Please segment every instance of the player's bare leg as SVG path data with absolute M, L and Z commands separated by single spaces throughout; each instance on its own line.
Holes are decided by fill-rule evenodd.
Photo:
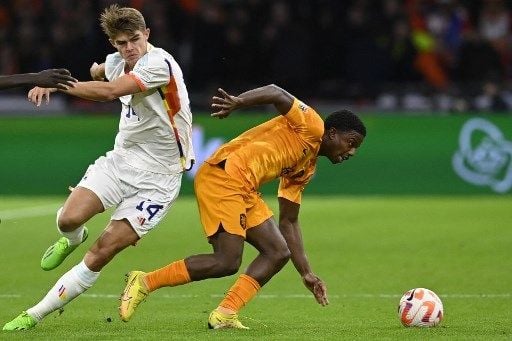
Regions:
M 92 286 L 98 278 L 101 269 L 113 259 L 115 255 L 128 246 L 136 243 L 139 238 L 127 220 L 116 220 L 110 222 L 106 229 L 90 248 L 81 262 L 61 277 L 40 302 L 5 325 L 3 330 L 20 330 L 32 328 L 47 315 L 57 310 L 65 305 Z
M 268 282 L 271 278 L 283 268 L 290 258 L 290 252 L 286 242 L 279 230 L 273 218 L 270 218 L 258 226 L 250 229 L 247 232 L 246 240 L 259 251 L 259 255 L 250 263 L 245 273 L 253 278 L 262 286 Z
M 257 226 L 247 230 L 246 240 L 258 250 L 259 254 L 246 270 L 229 290 L 225 297 L 216 309 L 209 315 L 208 326 L 213 329 L 228 328 L 248 329 L 238 320 L 238 313 L 242 307 L 246 305 L 257 293 L 263 285 L 267 283 L 276 273 L 280 271 L 290 258 L 290 252 L 272 217 L 261 224 Z
M 93 216 L 104 211 L 104 208 L 102 202 L 94 192 L 84 187 L 76 187 L 71 192 L 64 204 L 58 222 L 59 229 L 63 232 L 72 232 L 81 226 Z
M 96 241 L 89 249 L 84 257 L 84 262 L 88 268 L 94 271 L 99 271 L 106 265 L 122 250 L 131 245 L 135 245 L 140 238 L 126 219 L 122 220 L 112 220 Z
M 210 238 L 210 242 L 213 246 L 214 252 L 210 254 L 203 254 L 191 256 L 185 259 L 176 261 L 162 268 L 146 274 L 141 271 L 131 271 L 127 276 L 127 283 L 121 297 L 121 303 L 119 307 L 119 313 L 122 320 L 126 322 L 130 320 L 139 304 L 148 296 L 150 292 L 165 286 L 175 286 L 184 284 L 209 278 L 216 278 L 231 275 L 237 272 L 241 263 L 244 244 L 244 240 L 241 236 L 230 234 L 222 230 Z
M 214 252 L 210 254 L 204 254 L 191 256 L 185 259 L 186 266 L 192 281 L 197 281 L 209 278 L 216 278 L 228 276 L 237 273 L 242 261 L 243 250 L 244 246 L 244 239 L 240 236 L 228 233 L 222 230 L 208 239 L 212 245 Z
M 68 255 L 87 239 L 88 235 L 88 230 L 83 224 L 96 214 L 104 211 L 103 205 L 95 193 L 88 189 L 81 187 L 76 187 L 71 193 L 61 209 L 57 212 L 57 226 L 58 230 L 63 236 L 46 250 L 41 260 L 41 266 L 43 270 L 52 270 L 61 264 Z
M 137 307 L 147 296 L 150 292 L 165 286 L 174 286 L 205 279 L 228 276 L 236 273 L 241 265 L 244 243 L 244 239 L 240 236 L 227 233 L 221 229 L 209 239 L 215 251 L 211 254 L 195 255 L 172 263 L 162 268 L 147 274 L 140 271 L 134 271 L 129 274 L 127 283 L 121 299 L 120 314 L 122 321 L 128 321 Z M 266 282 L 284 266 L 289 259 L 290 253 L 285 242 L 272 217 L 258 226 L 249 229 L 247 233 L 247 241 L 261 252 L 251 264 L 245 274 L 241 275 L 224 300 L 209 316 L 209 327 L 214 329 L 225 328 L 234 328 L 247 329 L 239 321 L 237 315 L 238 310 L 250 300 Z

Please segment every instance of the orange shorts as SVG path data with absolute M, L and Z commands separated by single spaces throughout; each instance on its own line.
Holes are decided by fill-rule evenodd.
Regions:
M 272 212 L 262 199 L 261 194 L 255 191 L 248 191 L 243 185 L 241 180 L 229 175 L 220 166 L 203 163 L 196 174 L 194 181 L 194 186 L 201 222 L 207 237 L 214 235 L 219 229 L 220 224 L 226 232 L 246 237 L 246 230 L 256 226 L 273 216 Z

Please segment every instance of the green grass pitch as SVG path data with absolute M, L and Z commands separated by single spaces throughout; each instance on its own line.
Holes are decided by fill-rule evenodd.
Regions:
M 463 339 L 482 340 L 512 338 L 512 200 L 512 196 L 436 197 L 313 197 L 305 195 L 300 216 L 307 253 L 314 271 L 327 283 L 330 300 L 329 307 L 320 307 L 303 286 L 293 266 L 289 263 L 241 313 L 241 320 L 252 329 L 247 331 L 231 330 L 211 331 L 206 329 L 207 316 L 235 280 L 235 276 L 199 282 L 176 288 L 163 288 L 149 297 L 129 323 L 122 323 L 117 316 L 118 296 L 124 286 L 124 274 L 131 269 L 150 270 L 191 254 L 209 252 L 210 248 L 204 237 L 199 223 L 194 198 L 181 197 L 160 226 L 137 245 L 124 251 L 105 268 L 95 286 L 64 308 L 64 312 L 51 314 L 33 330 L 21 332 L 0 332 L 0 340 L 27 339 L 66 340 L 72 339 L 117 340 L 223 339 L 238 340 L 262 339 L 277 340 Z M 0 261 L 2 273 L 0 283 L 0 326 L 39 300 L 62 274 L 81 259 L 86 249 L 98 236 L 109 219 L 109 213 L 98 215 L 89 222 L 90 238 L 57 269 L 46 273 L 39 268 L 40 256 L 57 237 L 54 219 L 55 211 L 64 198 L 58 197 L 0 197 Z M 438 293 L 444 303 L 445 318 L 439 327 L 429 329 L 403 328 L 397 317 L 397 304 L 402 293 L 413 287 L 427 287 Z M 250 245 L 246 245 L 242 270 L 255 254 Z M 276 200 L 268 196 L 268 201 L 275 210 Z

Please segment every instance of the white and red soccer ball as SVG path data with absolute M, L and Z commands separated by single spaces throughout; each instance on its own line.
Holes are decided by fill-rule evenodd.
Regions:
M 444 311 L 442 302 L 438 296 L 431 290 L 423 288 L 416 288 L 408 291 L 401 297 L 398 309 L 398 315 L 402 324 L 407 327 L 432 327 L 438 325 L 443 318 Z

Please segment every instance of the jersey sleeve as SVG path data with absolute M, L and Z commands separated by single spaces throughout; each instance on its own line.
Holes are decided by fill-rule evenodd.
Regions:
M 300 205 L 302 197 L 302 193 L 309 182 L 313 176 L 315 172 L 316 166 L 316 162 L 312 161 L 309 166 L 305 171 L 304 174 L 299 177 L 294 177 L 290 178 L 286 177 L 281 177 L 278 192 L 278 197 L 281 197 Z
M 107 55 L 105 62 L 105 76 L 107 80 L 112 81 L 114 77 L 116 67 L 118 67 L 119 63 L 123 60 L 118 52 L 111 54 Z
M 288 112 L 284 116 L 287 120 L 290 125 L 296 130 L 300 130 L 301 131 L 306 129 L 306 124 L 305 111 L 309 108 L 303 103 L 296 98 L 294 98 L 293 104 Z
M 171 63 L 162 55 L 152 55 L 141 59 L 129 74 L 137 83 L 142 91 L 163 86 L 169 83 L 172 73 Z
M 305 104 L 296 98 L 294 98 L 294 101 L 289 111 L 284 116 L 287 120 L 288 124 L 306 140 L 316 141 L 320 137 L 323 135 L 323 121 L 315 110 Z

